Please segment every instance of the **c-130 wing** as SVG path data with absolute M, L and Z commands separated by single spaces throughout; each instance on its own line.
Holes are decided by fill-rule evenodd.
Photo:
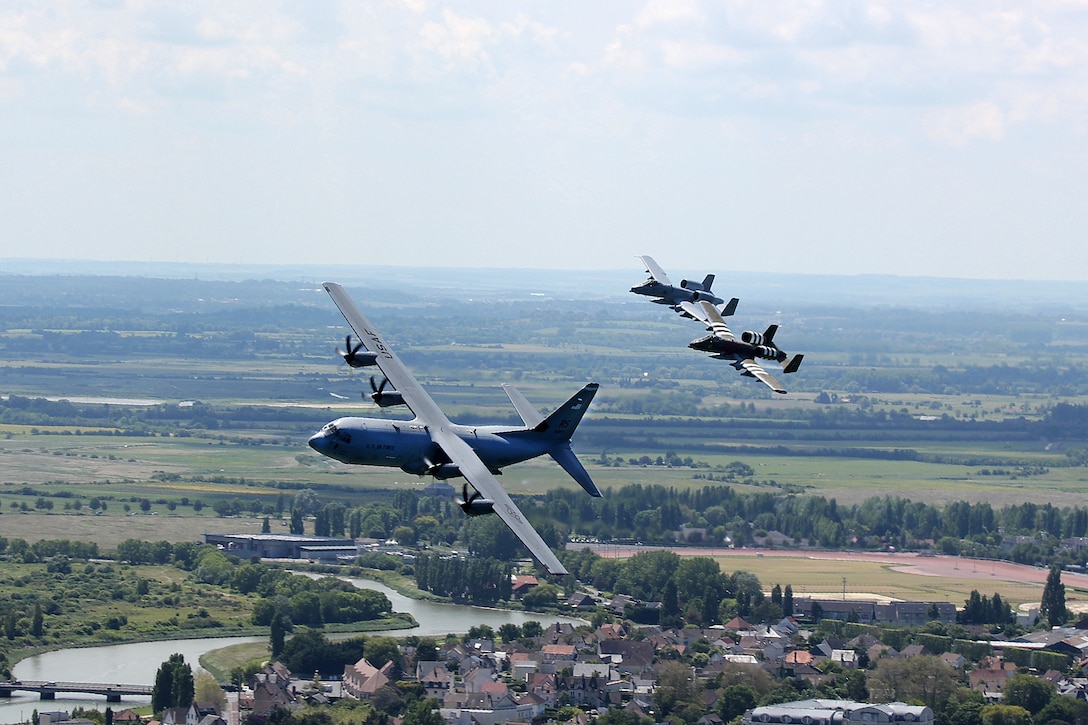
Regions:
M 325 281 L 324 287 L 360 341 L 368 351 L 376 355 L 376 363 L 383 374 L 403 397 L 405 403 L 420 422 L 425 425 L 432 440 L 441 447 L 452 463 L 457 466 L 464 477 L 482 496 L 493 502 L 495 512 L 522 542 L 539 562 L 554 576 L 568 573 L 555 555 L 516 506 L 491 472 L 471 447 L 457 435 L 452 423 L 399 359 L 385 343 L 375 329 L 339 284 Z

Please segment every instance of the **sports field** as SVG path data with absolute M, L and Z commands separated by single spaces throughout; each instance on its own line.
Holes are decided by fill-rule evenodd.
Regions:
M 676 552 L 686 556 L 709 556 L 715 558 L 724 572 L 748 571 L 756 574 L 767 591 L 776 584 L 791 585 L 795 596 L 812 596 L 872 600 L 947 601 L 961 608 L 973 589 L 987 596 L 998 593 L 1015 607 L 1025 607 L 1039 604 L 1047 575 L 1047 570 L 1008 562 L 963 559 L 959 557 L 888 553 L 694 548 L 677 548 Z M 1088 611 L 1088 575 L 1065 572 L 1063 576 L 1068 606 L 1074 611 Z M 655 547 L 647 547 L 577 544 L 578 548 L 588 546 L 604 558 L 625 558 Z

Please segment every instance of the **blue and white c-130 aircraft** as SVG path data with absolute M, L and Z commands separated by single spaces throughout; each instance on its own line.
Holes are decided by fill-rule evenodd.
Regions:
M 469 426 L 452 423 L 385 342 L 340 285 L 326 281 L 324 287 L 360 341 L 354 348 L 348 339 L 347 351 L 340 353 L 351 367 L 377 366 L 394 390 L 385 392 L 385 380 L 371 396 L 379 406 L 406 404 L 415 417 L 411 421 L 354 417 L 344 417 L 330 422 L 309 439 L 309 445 L 319 453 L 344 463 L 396 467 L 415 475 L 432 475 L 439 480 L 463 475 L 466 481 L 460 505 L 467 515 L 497 514 L 551 575 L 561 575 L 569 573 L 506 493 L 495 477 L 502 467 L 548 454 L 592 496 L 602 495 L 570 447 L 570 439 L 598 389 L 598 383 L 589 383 L 546 418 L 514 387 L 502 386 L 525 423 L 524 427 Z M 476 490 L 468 496 L 468 484 Z

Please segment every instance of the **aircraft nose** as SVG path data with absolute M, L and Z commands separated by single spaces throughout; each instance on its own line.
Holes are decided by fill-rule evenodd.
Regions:
M 311 436 L 308 440 L 308 444 L 311 448 L 320 453 L 325 454 L 327 449 L 327 437 L 323 431 L 321 431 Z

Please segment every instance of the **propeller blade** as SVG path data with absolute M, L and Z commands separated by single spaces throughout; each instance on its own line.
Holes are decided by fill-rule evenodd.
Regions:
M 343 358 L 349 365 L 354 366 L 356 355 L 363 345 L 361 341 L 353 347 L 351 342 L 352 338 L 350 334 L 345 337 L 345 343 L 346 351 L 341 351 L 338 347 L 336 350 L 337 354 Z

